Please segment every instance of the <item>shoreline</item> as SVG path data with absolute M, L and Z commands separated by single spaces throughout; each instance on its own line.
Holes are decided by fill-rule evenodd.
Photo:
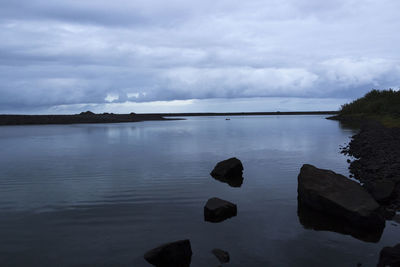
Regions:
M 57 124 L 71 124 L 94 123 L 119 123 L 134 122 L 158 120 L 179 120 L 175 118 L 167 118 L 170 117 L 179 117 L 202 116 L 248 116 L 271 115 L 328 115 L 337 114 L 337 111 L 323 111 L 301 112 L 247 112 L 225 113 L 150 113 L 138 114 L 134 113 L 126 114 L 118 114 L 108 113 L 96 114 L 89 111 L 87 112 L 83 112 L 79 114 L 65 115 L 22 115 L 4 114 L 0 115 L 0 126 L 13 125 L 34 125 Z
M 165 118 L 161 116 L 154 115 L 140 114 L 117 114 L 105 113 L 101 114 L 87 113 L 80 113 L 82 114 L 68 115 L 0 115 L 0 126 L 21 125 L 36 125 L 69 124 L 104 123 L 118 123 L 135 122 L 157 120 L 175 120 L 171 118 Z
M 146 115 L 159 115 L 165 117 L 180 117 L 203 116 L 251 116 L 274 115 L 334 115 L 338 114 L 338 111 L 301 111 L 283 112 L 278 111 L 274 112 L 230 112 L 218 113 L 214 112 L 194 113 L 149 113 Z
M 386 219 L 392 219 L 396 212 L 400 210 L 400 127 L 389 127 L 377 120 L 359 116 L 335 116 L 326 119 L 336 120 L 344 125 L 350 124 L 359 129 L 358 133 L 352 136 L 347 146 L 341 148 L 341 153 L 353 157 L 353 159 L 348 161 L 349 165 L 350 177 L 354 178 L 360 182 L 363 186 L 383 208 Z

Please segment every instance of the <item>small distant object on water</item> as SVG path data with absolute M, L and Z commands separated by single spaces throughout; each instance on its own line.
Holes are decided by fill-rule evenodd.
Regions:
M 230 118 L 226 118 L 225 120 L 230 120 Z

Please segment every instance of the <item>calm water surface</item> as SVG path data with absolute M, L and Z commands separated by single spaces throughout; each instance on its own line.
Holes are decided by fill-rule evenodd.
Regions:
M 348 175 L 346 158 L 339 153 L 339 146 L 347 143 L 354 131 L 340 127 L 338 122 L 325 120 L 323 116 L 256 116 L 252 117 L 233 117 L 227 122 L 224 117 L 190 117 L 186 120 L 112 124 L 33 126 L 0 126 L 0 266 L 149 266 L 143 258 L 144 252 L 162 243 L 190 238 L 193 252 L 192 266 L 218 266 L 218 260 L 209 252 L 214 248 L 221 248 L 230 252 L 232 261 L 225 266 L 356 266 L 358 262 L 366 266 L 375 266 L 382 246 L 398 244 L 399 226 L 387 221 L 385 230 L 378 243 L 365 242 L 351 236 L 329 231 L 318 231 L 307 229 L 300 223 L 297 211 L 297 175 L 302 164 L 307 163 Z M 217 162 L 233 156 L 242 160 L 244 167 L 244 183 L 239 189 L 212 179 L 209 173 Z M 219 197 L 238 204 L 238 216 L 217 224 L 205 222 L 203 218 L 203 206 L 209 197 Z

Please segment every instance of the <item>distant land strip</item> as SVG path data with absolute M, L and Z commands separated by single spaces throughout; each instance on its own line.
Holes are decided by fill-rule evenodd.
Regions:
M 107 113 L 97 114 L 87 111 L 79 114 L 69 115 L 6 115 L 0 115 L 0 125 L 28 125 L 51 124 L 66 124 L 89 123 L 113 123 L 134 122 L 156 120 L 173 120 L 175 119 L 166 117 L 177 117 L 200 116 L 240 116 L 273 115 L 334 115 L 339 112 L 333 111 L 323 111 L 301 112 L 246 112 L 224 113 L 158 113 L 138 114 L 134 113 L 126 114 L 119 114 Z

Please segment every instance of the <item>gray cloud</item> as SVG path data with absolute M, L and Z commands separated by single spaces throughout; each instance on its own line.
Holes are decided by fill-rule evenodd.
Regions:
M 154 1 L 73 1 L 16 0 L 1 2 L 0 19 L 0 111 L 36 109 L 55 106 L 118 103 L 224 98 L 230 99 L 254 97 L 349 98 L 358 97 L 372 88 L 400 87 L 400 58 L 396 45 L 400 40 L 397 31 L 400 25 L 397 12 L 400 8 L 400 2 L 393 0 L 369 1 L 347 1 L 337 0 L 325 2 L 315 0 L 247 1 Z

